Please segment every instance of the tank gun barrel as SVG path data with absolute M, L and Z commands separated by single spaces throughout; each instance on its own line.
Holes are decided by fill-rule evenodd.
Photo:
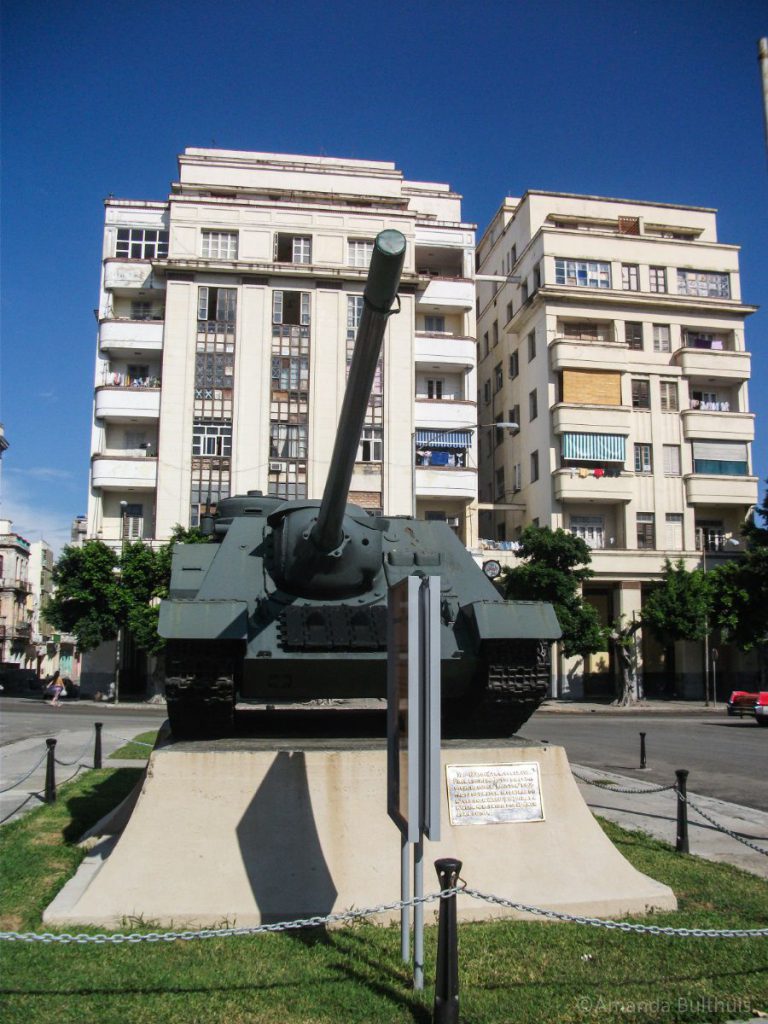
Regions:
M 364 305 L 358 329 L 328 475 L 317 520 L 310 534 L 314 546 L 321 552 L 331 552 L 340 546 L 343 537 L 342 524 L 358 448 L 387 320 L 398 290 L 405 254 L 405 239 L 401 232 L 391 229 L 380 232 L 375 241 L 364 294 Z

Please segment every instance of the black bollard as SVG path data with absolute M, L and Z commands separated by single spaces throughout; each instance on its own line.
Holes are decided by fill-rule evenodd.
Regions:
M 102 769 L 102 739 L 101 732 L 103 723 L 99 722 L 94 722 L 95 732 L 94 761 L 94 769 Z
M 55 738 L 47 738 L 46 743 L 48 748 L 47 756 L 45 786 L 44 799 L 46 803 L 54 803 L 56 799 L 55 764 L 55 749 L 57 741 Z
M 678 799 L 677 804 L 677 825 L 676 848 L 676 852 L 689 853 L 687 803 L 686 796 L 688 772 L 690 771 L 683 769 L 676 770 Z
M 645 770 L 646 766 L 646 732 L 640 732 L 640 768 Z
M 456 912 L 456 893 L 440 900 L 438 931 L 438 939 L 433 1024 L 459 1024 L 459 1009 L 458 958 Z M 455 887 L 463 862 L 452 858 L 436 860 L 435 865 L 442 892 Z

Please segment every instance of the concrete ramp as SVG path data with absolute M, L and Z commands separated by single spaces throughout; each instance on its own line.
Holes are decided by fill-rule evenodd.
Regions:
M 247 740 L 200 745 L 190 743 L 162 746 L 152 753 L 141 795 L 117 845 L 96 849 L 43 915 L 47 925 L 89 924 L 118 928 L 136 919 L 164 926 L 250 925 L 375 905 L 398 899 L 400 891 L 400 834 L 386 814 L 386 752 L 382 749 L 270 751 L 247 749 Z M 606 838 L 579 793 L 562 747 L 454 747 L 443 751 L 442 841 L 425 843 L 425 892 L 439 888 L 432 864 L 438 857 L 453 856 L 463 860 L 463 877 L 471 887 L 529 904 L 570 913 L 615 917 L 657 909 L 677 909 L 673 891 L 635 870 Z M 544 820 L 488 824 L 450 825 L 444 765 L 508 764 L 532 761 L 539 765 Z M 459 897 L 459 917 L 464 921 L 519 914 L 465 897 Z M 380 922 L 399 919 L 394 913 L 377 917 Z

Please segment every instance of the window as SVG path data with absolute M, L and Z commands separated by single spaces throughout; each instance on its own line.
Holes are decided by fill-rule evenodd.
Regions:
M 140 259 L 147 260 L 165 258 L 168 254 L 168 232 L 154 229 L 132 228 L 119 228 L 117 232 L 116 253 L 117 258 Z
M 703 297 L 730 298 L 730 286 L 729 273 L 720 273 L 678 269 L 677 274 L 678 293 L 682 294 Z
M 485 404 L 489 404 L 491 399 L 491 382 L 488 378 L 484 383 L 483 388 L 483 392 L 484 400 Z
M 530 461 L 530 465 L 531 483 L 536 482 L 539 478 L 539 455 L 538 451 L 531 452 Z
M 354 267 L 365 268 L 369 267 L 373 249 L 373 240 L 349 239 L 347 246 L 347 260 L 348 264 Z
M 663 447 L 663 470 L 665 476 L 681 476 L 681 454 L 679 445 L 665 445 Z
M 503 365 L 500 361 L 494 368 L 494 393 L 498 393 L 503 387 Z
M 521 291 L 521 303 L 524 304 L 528 301 L 529 297 L 529 288 L 528 283 L 526 278 L 520 285 Z
M 298 236 L 280 233 L 275 236 L 274 249 L 274 258 L 277 263 L 309 264 L 312 260 L 312 240 L 310 236 Z
M 619 216 L 617 225 L 619 234 L 626 235 L 640 235 L 640 222 L 639 218 L 635 217 Z
M 513 467 L 513 491 L 516 492 L 520 491 L 522 486 L 522 479 L 521 464 L 516 462 Z
M 196 417 L 193 424 L 193 431 L 192 452 L 193 456 L 204 457 L 216 456 L 221 457 L 231 457 L 232 445 L 232 423 L 208 421 Z
M 710 475 L 723 475 L 746 476 L 748 471 L 748 451 L 747 444 L 743 442 L 721 441 L 693 441 L 693 450 L 694 473 L 698 473 Z
M 622 289 L 635 291 L 639 290 L 639 269 L 638 265 L 626 264 L 622 264 Z
M 445 333 L 445 316 L 429 316 L 425 316 L 425 331 L 432 333 Z
M 231 232 L 202 230 L 202 256 L 205 258 L 227 260 L 237 259 L 238 253 L 238 232 Z
M 362 462 L 381 462 L 383 457 L 383 429 L 379 427 L 363 427 L 362 434 L 357 454 L 357 461 Z
M 270 458 L 306 459 L 307 455 L 307 428 L 305 424 L 292 424 L 280 422 L 272 422 L 270 428 Z
M 492 325 L 491 335 L 493 347 L 497 346 L 499 342 L 499 331 L 498 322 L 494 321 Z
M 151 303 L 142 301 L 132 301 L 130 317 L 131 320 L 148 320 L 152 319 L 152 312 Z
M 639 322 L 625 322 L 625 341 L 629 349 L 643 351 L 643 325 Z
M 272 321 L 274 325 L 310 325 L 310 293 L 306 292 L 274 290 L 273 295 L 273 316 Z
M 634 468 L 636 473 L 652 473 L 652 448 L 651 444 L 642 443 L 634 445 Z
M 503 501 L 505 494 L 505 472 L 504 467 L 501 467 L 495 471 L 495 501 Z
M 663 293 L 667 291 L 666 276 L 666 268 L 662 267 L 649 267 L 650 283 L 650 292 Z
M 637 531 L 637 546 L 641 549 L 655 549 L 655 515 L 652 513 L 644 513 L 638 512 L 636 517 Z
M 428 378 L 426 382 L 427 386 L 427 398 L 433 400 L 440 400 L 443 398 L 444 386 L 444 379 L 440 378 Z
M 660 381 L 661 407 L 662 411 L 675 412 L 679 411 L 678 390 L 677 382 L 671 381 Z
M 506 313 L 507 321 L 511 320 L 514 314 L 514 309 L 512 300 L 507 303 L 506 309 Z
M 667 513 L 665 518 L 666 524 L 666 550 L 672 550 L 679 551 L 683 550 L 683 513 Z
M 535 293 L 541 286 L 541 272 L 540 265 L 537 264 L 533 269 L 533 289 Z
M 127 504 L 121 514 L 121 539 L 126 540 L 132 540 L 141 539 L 143 532 L 143 504 Z
M 605 547 L 604 516 L 591 516 L 571 515 L 570 520 L 570 532 L 583 540 L 589 548 L 599 550 Z
M 509 356 L 509 377 L 514 380 L 519 374 L 519 356 L 517 350 Z
M 217 325 L 234 325 L 236 317 L 237 289 L 231 288 L 221 288 L 205 286 L 198 286 L 198 322 L 206 321 L 210 322 L 209 328 L 204 324 L 198 323 L 198 331 L 209 331 L 214 334 Z
M 611 288 L 610 264 L 603 262 L 580 261 L 561 259 L 555 259 L 555 280 L 557 284 L 568 285 L 573 285 L 581 287 L 606 288 Z
M 724 350 L 728 348 L 727 337 L 724 333 L 707 332 L 698 330 L 688 330 L 684 332 L 683 343 L 685 347 L 713 350 Z
M 508 422 L 520 425 L 520 405 L 514 405 L 509 411 L 509 415 Z
M 537 389 L 533 389 L 529 394 L 529 420 L 532 421 L 537 418 L 538 414 Z
M 667 325 L 653 324 L 653 350 L 658 353 L 665 352 L 670 352 L 671 348 L 670 327 Z
M 637 409 L 650 409 L 650 396 L 649 383 L 648 379 L 640 378 L 633 378 L 631 382 L 632 406 Z
M 220 500 L 229 496 L 230 490 L 230 468 L 227 460 L 214 458 L 206 459 L 193 459 L 191 469 L 191 491 L 190 495 L 191 509 L 191 525 L 195 526 L 199 525 L 201 514 L 214 510 Z
M 482 355 L 484 359 L 489 353 L 490 346 L 489 343 L 489 333 L 484 331 L 483 340 L 483 350 Z
M 509 271 L 510 273 L 514 265 L 517 261 L 516 245 L 513 245 L 509 253 Z
M 527 337 L 528 353 L 528 361 L 530 362 L 536 357 L 536 337 L 535 330 L 530 332 Z

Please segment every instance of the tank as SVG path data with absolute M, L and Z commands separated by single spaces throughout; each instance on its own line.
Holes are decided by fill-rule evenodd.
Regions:
M 446 523 L 405 517 L 376 517 L 348 500 L 354 464 L 387 320 L 393 314 L 405 253 L 405 238 L 399 231 L 385 230 L 376 238 L 364 295 L 364 302 L 323 499 L 287 501 L 255 491 L 225 499 L 201 525 L 210 543 L 174 546 L 169 597 L 160 605 L 159 632 L 166 640 L 166 692 L 171 730 L 177 739 L 229 736 L 234 731 L 237 702 L 278 704 L 386 695 L 387 590 L 407 575 L 440 576 L 441 680 L 446 725 L 461 723 L 470 734 L 512 735 L 529 717 L 547 694 L 551 644 L 561 633 L 550 604 L 505 601 Z

